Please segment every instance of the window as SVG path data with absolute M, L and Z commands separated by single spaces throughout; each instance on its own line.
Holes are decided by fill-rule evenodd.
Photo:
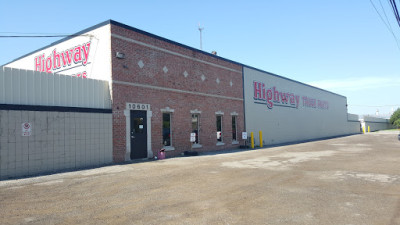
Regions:
M 222 117 L 221 115 L 217 115 L 216 118 L 217 135 L 217 140 L 218 142 L 222 142 Z
M 194 144 L 198 144 L 199 142 L 199 114 L 192 114 L 192 133 L 195 133 L 195 140 Z
M 134 118 L 133 125 L 133 132 L 139 134 L 145 133 L 144 132 L 144 122 L 143 124 L 144 119 L 142 118 Z
M 166 146 L 171 146 L 171 113 L 162 113 L 162 117 L 163 123 L 162 127 L 163 141 L 163 145 Z
M 232 141 L 237 141 L 237 126 L 236 124 L 237 116 L 232 116 Z

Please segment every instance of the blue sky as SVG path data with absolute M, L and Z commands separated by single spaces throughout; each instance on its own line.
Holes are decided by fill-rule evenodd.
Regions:
M 199 48 L 199 38 L 198 23 L 203 27 L 203 50 L 209 52 L 216 50 L 219 56 L 321 88 L 329 90 L 347 97 L 349 113 L 374 115 L 378 109 L 380 115 L 389 114 L 391 110 L 400 107 L 400 48 L 368 0 L 348 0 L 262 1 L 214 1 L 205 0 L 199 1 L 164 1 L 158 0 L 136 1 L 28 1 L 13 0 L 15 1 L 1 1 L 0 28 L 0 35 L 52 34 L 72 34 L 109 19 L 123 23 L 195 48 Z M 54 42 L 60 38 L 0 38 L 0 65 Z M 400 46 L 400 28 L 396 23 L 387 1 L 381 1 L 394 33 L 397 37 Z M 379 0 L 372 1 L 385 19 Z

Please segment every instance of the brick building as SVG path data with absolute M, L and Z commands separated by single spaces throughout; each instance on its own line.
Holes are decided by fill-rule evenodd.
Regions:
M 121 162 L 133 159 L 154 157 L 161 148 L 165 148 L 167 157 L 177 156 L 186 151 L 204 151 L 239 148 L 239 135 L 244 129 L 242 65 L 237 63 L 166 39 L 111 20 L 109 20 L 80 32 L 15 60 L 4 66 L 8 67 L 46 72 L 109 81 L 112 106 L 112 130 L 113 148 L 112 153 L 114 162 Z
M 1 157 L 0 178 L 11 176 L 103 165 L 114 162 L 121 162 L 157 156 L 160 149 L 165 148 L 167 157 L 179 156 L 186 151 L 206 151 L 239 148 L 242 131 L 253 132 L 256 145 L 272 145 L 359 133 L 360 122 L 349 119 L 346 97 L 277 75 L 222 58 L 137 29 L 114 21 L 109 20 L 77 33 L 8 63 L 0 71 L 0 80 L 7 81 L 11 86 L 19 83 L 20 78 L 25 80 L 24 86 L 15 89 L 5 88 L 0 93 L 0 117 L 13 119 L 15 114 L 21 113 L 13 123 L 1 124 L 0 129 L 7 129 L 7 132 L 0 132 L 0 140 L 11 144 L 8 149 L 0 148 Z M 33 125 L 33 137 L 23 143 L 39 141 L 33 150 L 18 149 L 16 140 L 20 140 L 21 123 Z M 35 117 L 23 117 L 24 113 L 14 109 L 30 110 L 38 108 L 42 111 L 56 112 L 68 119 L 63 120 L 43 118 L 54 113 L 40 115 L 40 120 Z M 102 133 L 107 147 L 98 152 L 94 144 L 99 138 L 92 128 L 97 128 L 107 131 Z M 67 127 L 63 121 L 74 121 L 74 125 L 67 128 L 82 135 L 71 135 L 64 129 L 65 134 L 48 128 L 55 124 L 60 129 Z M 24 156 L 33 153 L 35 163 L 28 156 L 28 169 L 17 169 L 27 164 L 17 154 Z M 102 120 L 84 120 L 90 115 L 81 113 L 91 113 Z M 106 90 L 100 91 L 95 86 L 99 81 Z M 57 75 L 47 80 L 42 78 L 50 73 Z M 44 137 L 53 141 L 43 143 Z M 17 100 L 24 95 L 27 101 Z M 44 127 L 39 132 L 34 127 Z M 96 121 L 104 126 L 95 126 Z M 70 112 L 79 114 L 71 117 Z M 54 124 L 40 124 L 50 121 Z M 48 149 L 43 151 L 42 144 Z M 43 109 L 41 102 L 46 104 Z M 27 83 L 32 83 L 33 89 Z
M 187 150 L 206 151 L 239 147 L 238 134 L 244 131 L 242 69 L 240 65 L 221 58 L 132 28 L 115 22 L 111 22 L 111 53 L 121 55 L 112 58 L 113 134 L 114 160 L 118 162 L 132 158 L 152 157 L 160 148 L 165 148 L 168 156 L 175 156 Z M 196 133 L 195 142 L 190 142 L 190 133 Z M 143 139 L 138 141 L 138 136 L 147 136 Z M 135 149 L 139 146 L 143 146 L 140 152 Z M 146 111 L 135 111 L 139 107 Z M 140 143 L 145 139 L 147 143 Z

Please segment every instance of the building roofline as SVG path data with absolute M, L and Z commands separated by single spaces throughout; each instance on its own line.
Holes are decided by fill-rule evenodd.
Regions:
M 51 43 L 52 44 L 50 44 L 38 49 L 23 55 L 23 56 L 17 58 L 3 65 L 0 66 L 3 67 L 4 67 L 9 64 L 28 56 L 36 52 L 38 52 L 55 45 L 60 43 L 71 39 L 80 35 L 88 32 L 103 26 L 109 24 L 111 20 L 106 20 L 108 21 L 105 21 L 96 25 L 90 27 L 78 32 L 61 39 Z
M 151 33 L 138 29 L 122 23 L 113 20 L 109 20 L 111 24 L 122 27 L 129 30 L 146 35 L 175 45 L 188 49 L 207 55 L 225 61 L 238 65 L 259 71 L 260 72 L 266 73 L 270 75 L 290 81 L 304 85 L 313 88 L 333 94 L 342 97 L 346 98 L 346 97 L 336 93 L 329 91 L 307 84 L 285 77 L 266 71 L 260 69 L 245 65 L 246 64 L 241 63 L 221 57 L 192 47 L 179 43 Z
M 174 41 L 171 40 L 157 35 L 141 30 L 125 24 L 112 20 L 110 20 L 110 24 L 118 26 L 135 32 L 154 38 L 158 39 L 162 41 L 188 49 L 196 52 L 210 56 L 227 62 L 232 63 L 237 65 L 242 66 L 242 64 L 232 60 L 224 58 L 220 56 L 209 53 L 205 51 L 200 50 L 196 48 Z
M 319 90 L 342 97 L 347 99 L 347 97 L 330 91 L 320 88 L 314 86 L 298 81 L 282 76 L 266 71 L 253 67 L 245 65 L 242 66 L 247 68 L 255 70 L 259 72 L 266 73 L 272 76 L 274 76 L 283 79 L 293 82 L 303 85 Z
M 7 65 L 32 54 L 60 43 L 71 39 L 75 37 L 93 30 L 106 25 L 110 24 L 118 26 L 141 34 L 167 42 L 171 44 L 179 46 L 211 57 L 231 63 L 244 67 L 251 69 L 256 70 L 260 72 L 269 74 L 270 75 L 300 84 L 329 93 L 342 97 L 346 98 L 346 97 L 336 93 L 329 91 L 307 84 L 285 77 L 266 71 L 253 67 L 216 55 L 188 46 L 154 34 L 144 31 L 122 23 L 110 19 L 90 27 L 71 35 L 61 39 L 41 48 L 26 54 L 11 61 L 1 66 L 2 67 Z

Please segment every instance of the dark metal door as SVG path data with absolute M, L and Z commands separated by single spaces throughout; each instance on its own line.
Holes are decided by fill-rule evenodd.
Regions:
M 130 127 L 131 151 L 131 156 L 130 154 L 131 159 L 136 159 L 147 158 L 147 126 L 146 111 L 132 110 L 130 115 L 131 121 Z

